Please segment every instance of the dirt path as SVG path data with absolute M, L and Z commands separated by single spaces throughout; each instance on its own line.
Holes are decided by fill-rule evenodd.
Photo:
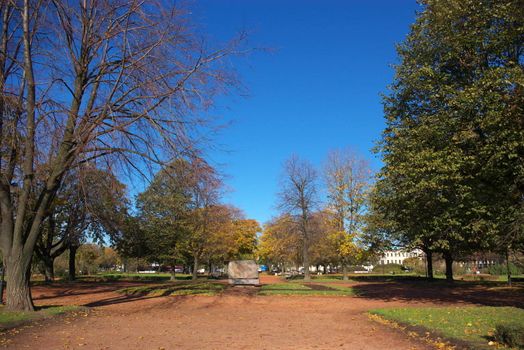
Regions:
M 371 308 L 404 306 L 465 304 L 476 303 L 482 299 L 485 303 L 517 306 L 522 302 L 522 295 L 511 293 L 502 294 L 485 287 L 435 287 L 430 285 L 378 283 L 362 283 L 350 284 L 355 288 L 366 293 L 361 297 L 277 296 L 256 296 L 256 288 L 234 288 L 217 297 L 201 296 L 131 297 L 118 294 L 113 291 L 138 283 L 114 282 L 105 284 L 81 283 L 34 287 L 33 292 L 37 305 L 86 305 L 92 307 L 88 317 L 60 317 L 0 336 L 8 348 L 19 349 L 203 349 L 378 349 L 383 350 L 430 349 L 427 345 L 410 338 L 404 334 L 378 324 L 368 319 L 366 312 Z M 261 283 L 277 283 L 282 281 L 273 275 Z
M 256 296 L 250 288 L 234 288 L 220 296 L 210 297 L 203 296 L 135 298 L 125 297 L 113 291 L 132 284 L 122 282 L 97 285 L 82 284 L 34 287 L 35 302 L 40 305 L 53 305 L 80 304 L 93 306 L 87 317 L 61 317 L 14 332 L 3 335 L 6 347 L 17 349 L 203 349 L 427 349 L 424 344 L 418 343 L 395 331 L 387 329 L 369 320 L 364 312 L 371 308 L 383 306 L 383 302 L 347 297 Z M 392 306 L 400 303 L 388 302 Z
M 367 319 L 363 311 L 380 305 L 374 302 L 370 303 L 356 298 L 304 297 L 258 297 L 225 295 L 217 297 L 166 297 L 136 300 L 129 302 L 97 307 L 86 317 L 72 319 L 57 319 L 48 324 L 29 328 L 11 339 L 10 348 L 25 349 L 35 349 L 35 343 L 41 349 L 234 349 L 427 349 L 423 345 L 412 341 L 402 334 L 383 328 Z

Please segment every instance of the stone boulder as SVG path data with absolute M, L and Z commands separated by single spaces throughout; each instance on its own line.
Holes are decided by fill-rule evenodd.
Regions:
M 240 260 L 236 261 L 230 261 L 228 265 L 228 271 L 229 283 L 235 285 L 259 285 L 259 279 L 258 266 L 254 260 Z

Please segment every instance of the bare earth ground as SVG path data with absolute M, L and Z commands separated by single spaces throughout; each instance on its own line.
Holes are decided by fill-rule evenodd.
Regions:
M 490 299 L 484 297 L 491 292 L 482 287 L 462 288 L 428 288 L 417 285 L 390 283 L 355 283 L 351 286 L 366 293 L 360 297 L 276 296 L 254 296 L 254 290 L 249 288 L 233 288 L 218 296 L 129 297 L 118 294 L 113 291 L 136 283 L 114 282 L 105 284 L 81 283 L 33 287 L 36 305 L 84 305 L 93 307 L 87 316 L 66 316 L 44 321 L 45 325 L 37 324 L 1 334 L 2 345 L 15 349 L 237 349 L 431 349 L 428 345 L 408 337 L 404 334 L 373 322 L 366 315 L 367 310 L 380 307 L 433 305 L 446 305 L 458 303 L 477 303 L 480 299 L 489 300 L 490 304 L 522 306 L 524 301 L 521 293 L 500 299 L 495 291 Z M 261 282 L 276 282 L 269 276 Z

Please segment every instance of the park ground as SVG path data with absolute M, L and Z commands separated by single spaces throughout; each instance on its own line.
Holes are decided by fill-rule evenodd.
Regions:
M 5 325 L 0 337 L 0 346 L 16 349 L 257 349 L 408 349 L 465 348 L 461 342 L 448 343 L 437 334 L 423 331 L 416 332 L 389 321 L 385 317 L 369 314 L 370 309 L 387 315 L 388 310 L 416 310 L 429 307 L 441 310 L 468 310 L 480 306 L 495 312 L 501 308 L 502 319 L 513 312 L 521 314 L 524 307 L 524 289 L 521 285 L 510 289 L 500 284 L 459 282 L 452 284 L 411 280 L 391 279 L 341 281 L 320 279 L 308 284 L 298 281 L 286 281 L 274 276 L 262 276 L 263 287 L 228 287 L 217 282 L 199 281 L 195 284 L 187 281 L 170 282 L 112 281 L 83 281 L 72 283 L 56 283 L 52 285 L 34 285 L 33 290 L 35 304 L 45 310 L 54 310 L 53 306 L 61 306 L 67 312 L 51 317 L 44 317 L 20 324 Z M 489 344 L 486 337 L 478 346 Z M 73 305 L 82 307 L 74 310 Z M 497 344 L 488 347 L 498 348 Z

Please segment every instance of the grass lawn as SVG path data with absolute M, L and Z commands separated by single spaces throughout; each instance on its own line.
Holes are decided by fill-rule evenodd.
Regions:
M 150 286 L 144 286 L 125 288 L 118 291 L 117 292 L 128 295 L 147 295 L 156 296 L 179 295 L 215 295 L 220 293 L 227 287 L 223 284 L 219 283 L 195 281 L 197 282 L 179 282 L 162 284 Z
M 433 308 L 426 307 L 418 308 L 388 308 L 371 310 L 370 313 L 381 316 L 386 319 L 397 322 L 402 325 L 416 326 L 422 327 L 443 337 L 452 340 L 456 339 L 470 343 L 475 348 L 479 348 L 488 347 L 488 343 L 497 325 L 502 324 L 515 323 L 524 325 L 524 310 L 513 307 L 481 307 L 469 306 L 467 307 L 451 307 Z
M 277 284 L 263 285 L 258 294 L 261 295 L 302 295 L 321 296 L 325 295 L 336 296 L 349 296 L 354 295 L 353 290 L 347 287 L 334 285 L 309 284 L 289 283 Z
M 19 324 L 24 323 L 27 321 L 35 320 L 49 317 L 61 314 L 78 311 L 85 311 L 85 307 L 73 306 L 56 306 L 37 309 L 37 311 L 33 312 L 26 312 L 6 311 L 2 305 L 0 308 L 0 329 L 10 328 Z
M 348 276 L 348 281 L 355 282 L 379 282 L 400 281 L 404 280 L 411 281 L 424 281 L 427 279 L 425 277 L 417 275 L 413 273 L 406 273 L 391 275 L 393 274 L 381 274 L 375 273 L 363 274 L 359 274 L 349 273 Z M 331 274 L 327 275 L 315 275 L 311 276 L 312 282 L 326 283 L 331 282 L 339 282 L 343 281 L 343 276 L 340 274 Z M 299 276 L 294 276 L 288 279 L 288 281 L 296 283 L 303 283 L 303 275 L 297 275 Z

